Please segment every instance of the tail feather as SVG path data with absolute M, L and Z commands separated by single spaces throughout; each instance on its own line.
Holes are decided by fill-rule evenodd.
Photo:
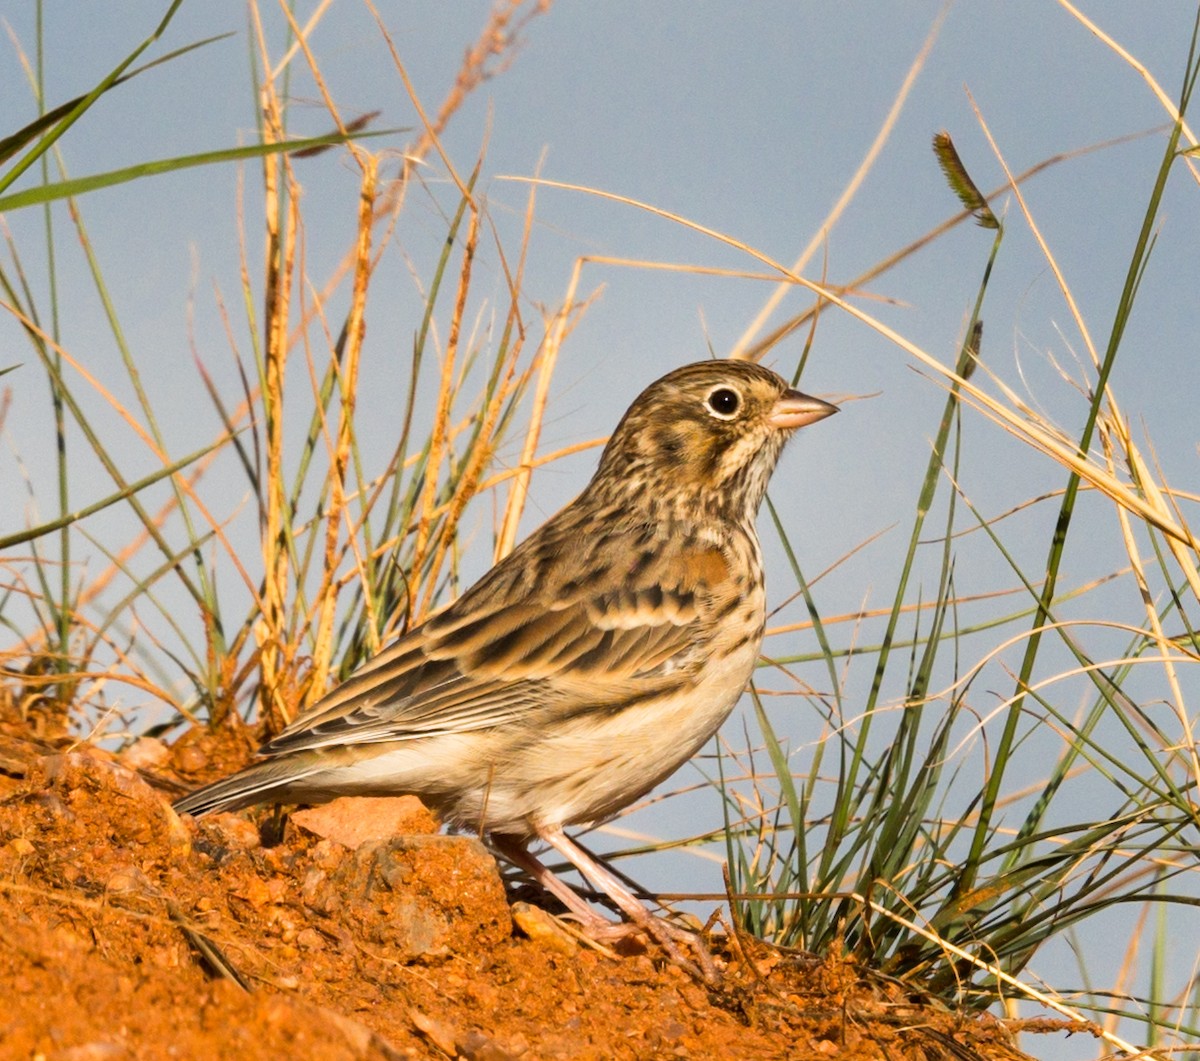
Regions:
M 234 811 L 274 800 L 284 802 L 295 785 L 321 770 L 315 762 L 306 768 L 287 758 L 279 758 L 253 765 L 239 772 L 204 786 L 175 801 L 173 807 L 177 813 L 186 813 L 199 817 L 213 812 Z

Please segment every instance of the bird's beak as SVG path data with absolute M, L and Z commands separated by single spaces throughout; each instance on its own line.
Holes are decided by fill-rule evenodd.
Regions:
M 839 411 L 837 406 L 794 390 L 788 390 L 777 400 L 768 417 L 769 424 L 778 429 L 793 430 L 821 420 Z

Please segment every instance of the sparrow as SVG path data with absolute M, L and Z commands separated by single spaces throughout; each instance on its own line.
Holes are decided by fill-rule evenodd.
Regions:
M 620 419 L 585 490 L 448 606 L 391 643 L 260 749 L 261 761 L 183 797 L 174 809 L 197 816 L 265 803 L 317 803 L 348 795 L 416 794 L 449 824 L 486 835 L 498 852 L 558 898 L 594 938 L 640 927 L 683 963 L 677 944 L 684 932 L 652 914 L 623 881 L 564 832 L 608 820 L 671 775 L 712 737 L 741 697 L 758 659 L 765 621 L 763 564 L 754 520 L 785 442 L 797 429 L 834 414 L 836 406 L 794 390 L 775 372 L 748 361 L 710 360 L 679 367 L 647 387 Z M 609 923 L 528 849 L 536 840 L 558 853 L 630 920 L 626 926 Z

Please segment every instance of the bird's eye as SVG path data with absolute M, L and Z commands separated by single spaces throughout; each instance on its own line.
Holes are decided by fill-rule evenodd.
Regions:
M 730 419 L 735 415 L 741 404 L 741 398 L 737 391 L 727 387 L 718 387 L 709 394 L 706 403 L 710 411 L 722 419 Z

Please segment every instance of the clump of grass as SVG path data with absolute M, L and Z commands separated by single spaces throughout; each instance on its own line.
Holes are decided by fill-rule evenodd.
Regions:
M 471 92 L 510 63 L 524 25 L 546 7 L 509 1 L 494 8 L 432 120 L 424 123 L 398 157 L 369 152 L 370 119 L 344 119 L 327 90 L 319 63 L 294 22 L 276 57 L 258 7 L 251 8 L 260 140 L 250 147 L 170 159 L 80 179 L 49 175 L 55 145 L 106 91 L 192 49 L 181 49 L 135 71 L 133 63 L 163 35 L 178 7 L 91 94 L 53 109 L 42 103 L 40 69 L 29 70 L 44 115 L 3 141 L 0 209 L 45 208 L 49 246 L 55 246 L 49 203 L 67 197 L 75 236 L 84 246 L 136 404 L 127 405 L 57 338 L 59 298 L 52 275 L 46 309 L 25 276 L 18 246 L 9 240 L 11 267 L 0 271 L 6 309 L 21 322 L 49 383 L 58 456 L 58 517 L 4 538 L 4 546 L 28 545 L 29 555 L 6 557 L 13 576 L 5 619 L 19 642 L 5 652 L 8 674 L 66 708 L 113 680 L 137 686 L 186 718 L 217 724 L 259 712 L 269 728 L 279 728 L 400 628 L 429 611 L 455 583 L 459 527 L 474 497 L 530 472 L 531 460 L 512 474 L 496 466 L 497 453 L 518 430 L 535 449 L 543 406 L 531 418 L 523 403 L 534 380 L 544 391 L 556 352 L 549 334 L 531 341 L 519 300 L 524 246 L 514 269 L 492 232 L 472 176 L 454 179 L 443 242 L 421 271 L 428 275 L 392 439 L 359 439 L 357 405 L 381 377 L 364 345 L 372 280 L 413 187 L 422 164 Z M 242 325 L 219 294 L 241 393 L 222 393 L 211 367 L 197 357 L 199 393 L 222 426 L 210 444 L 182 459 L 174 456 L 105 286 L 101 263 L 91 250 L 81 196 L 94 189 L 200 164 L 259 161 L 265 252 L 259 268 L 246 250 L 254 238 L 243 233 L 240 288 Z M 299 168 L 324 149 L 343 144 L 358 175 L 357 222 L 336 275 L 318 280 L 306 272 Z M 79 580 L 72 572 L 83 520 L 104 508 L 124 505 L 133 513 L 138 531 L 120 547 L 92 541 L 109 559 L 107 569 Z M 200 480 L 218 463 L 243 475 L 261 555 L 247 555 L 237 526 L 207 502 Z M 286 87 L 294 62 L 319 86 L 335 133 L 319 137 L 292 137 Z M 136 478 L 122 469 L 142 459 L 105 438 L 97 423 L 96 396 L 130 427 L 158 467 Z M 78 507 L 77 433 L 113 483 L 107 495 Z M 475 262 L 482 249 L 501 264 L 503 302 L 475 283 Z M 17 193 L 2 194 L 40 160 L 43 182 Z M 169 498 L 155 509 L 142 499 L 160 481 L 170 486 Z M 515 529 L 525 493 L 511 491 L 506 519 Z
M 808 696 L 828 723 L 808 762 L 789 751 L 756 692 L 753 703 L 769 766 L 744 753 L 723 766 L 732 907 L 744 928 L 783 944 L 819 952 L 838 947 L 885 974 L 975 1009 L 1030 998 L 1101 1034 L 1120 1051 L 1136 1049 L 1116 1033 L 1133 1026 L 1151 1046 L 1196 1040 L 1195 980 L 1166 997 L 1167 968 L 1178 956 L 1166 927 L 1173 913 L 1188 923 L 1200 898 L 1195 875 L 1196 787 L 1200 771 L 1184 673 L 1200 662 L 1195 611 L 1200 599 L 1200 543 L 1187 526 L 1185 498 L 1138 447 L 1109 380 L 1151 255 L 1165 183 L 1183 164 L 1184 117 L 1200 67 L 1195 40 L 1107 341 L 1095 346 L 1074 298 L 1006 166 L 1009 186 L 1057 279 L 1089 356 L 1089 375 L 1074 381 L 1087 412 L 1078 435 L 1070 436 L 991 373 L 979 341 L 988 282 L 1005 232 L 943 133 L 934 142 L 940 161 L 964 207 L 995 232 L 963 346 L 951 368 L 900 340 L 945 389 L 947 397 L 912 515 L 907 549 L 877 636 L 841 640 L 835 631 L 844 620 L 822 615 L 798 564 L 794 572 L 825 658 L 830 690 Z M 980 413 L 1058 462 L 1064 480 L 1029 506 L 1056 506 L 1041 568 L 1022 566 L 999 521 L 973 505 L 961 462 L 970 415 Z M 1087 971 L 1087 926 L 1122 908 L 1140 905 L 1150 925 L 1150 997 L 1097 990 Z M 1100 584 L 1065 588 L 1061 574 L 1066 550 L 1113 531 L 1124 544 L 1129 566 L 1113 577 L 1129 580 L 1144 606 L 1144 622 L 1078 615 Z M 957 590 L 955 543 L 969 534 L 984 535 L 1009 568 L 1025 607 L 976 625 L 965 620 L 973 602 Z M 1070 998 L 1017 979 L 1048 941 L 1066 938 L 1079 944 L 1085 990 Z M 1087 642 L 1100 631 L 1121 631 L 1127 640 L 1120 653 L 1098 656 Z M 869 669 L 866 703 L 848 703 L 841 692 L 862 667 Z M 819 290 L 818 298 L 868 320 L 837 291 Z M 1063 696 L 1082 682 L 1088 693 L 1082 710 L 1067 710 Z M 1156 669 L 1161 702 L 1146 702 L 1147 668 Z M 1110 507 L 1079 510 L 1085 492 L 1103 496 Z M 1138 949 L 1136 934 L 1129 942 L 1126 973 L 1131 980 Z M 1005 675 L 1011 691 L 992 706 L 986 703 Z M 883 691 L 900 683 L 903 695 L 885 701 Z M 776 657 L 782 675 L 798 656 Z M 910 576 L 919 568 L 924 578 L 915 593 Z

